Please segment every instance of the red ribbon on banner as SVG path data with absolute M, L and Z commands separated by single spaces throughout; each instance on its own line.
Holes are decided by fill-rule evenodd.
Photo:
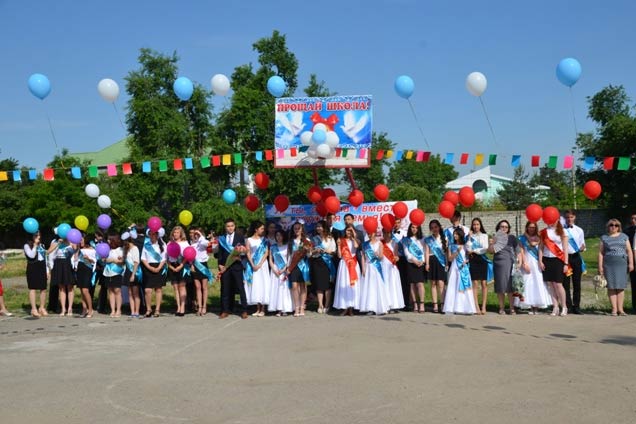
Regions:
M 311 115 L 310 120 L 314 123 L 314 127 L 317 124 L 321 123 L 325 125 L 330 131 L 334 131 L 334 127 L 339 121 L 339 119 L 336 114 L 332 114 L 327 118 L 326 119 L 321 116 L 318 112 L 315 112 Z

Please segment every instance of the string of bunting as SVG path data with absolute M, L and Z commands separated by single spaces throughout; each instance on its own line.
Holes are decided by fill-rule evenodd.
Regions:
M 242 164 L 245 157 L 253 154 L 256 161 L 274 161 L 274 153 L 277 158 L 294 157 L 300 152 L 305 152 L 309 147 L 304 146 L 299 148 L 269 150 L 250 152 L 213 155 L 196 158 L 184 158 L 166 159 L 138 162 L 128 162 L 119 164 L 91 165 L 84 167 L 75 166 L 70 168 L 45 168 L 41 173 L 34 169 L 24 171 L 18 170 L 0 171 L 0 182 L 9 181 L 9 176 L 16 182 L 22 182 L 22 172 L 26 172 L 29 180 L 34 180 L 40 177 L 47 181 L 54 181 L 56 172 L 70 172 L 71 178 L 80 179 L 88 171 L 88 178 L 97 178 L 100 172 L 105 170 L 108 177 L 114 177 L 120 174 L 127 175 L 133 174 L 135 166 L 136 172 L 151 173 L 155 167 L 159 172 L 167 172 L 171 161 L 173 171 L 190 170 L 194 168 L 196 159 L 201 169 Z M 414 160 L 418 162 L 428 162 L 432 154 L 430 151 L 412 150 L 354 149 L 337 148 L 335 153 L 336 157 L 365 159 L 368 155 L 371 160 L 379 161 L 384 159 L 405 160 Z M 444 164 L 454 164 L 457 155 L 459 165 L 497 165 L 498 156 L 507 159 L 506 155 L 478 153 L 472 154 L 472 162 L 470 153 L 447 153 L 439 155 Z M 595 167 L 597 162 L 602 162 L 604 170 L 613 170 L 626 171 L 631 168 L 632 160 L 631 156 L 619 156 L 601 157 L 588 156 L 583 159 L 582 170 L 589 171 Z M 562 169 L 572 169 L 576 160 L 573 155 L 565 155 L 561 161 L 558 155 L 543 156 L 539 155 L 530 155 L 530 167 L 542 167 L 542 157 L 545 165 L 551 169 L 556 169 L 560 162 Z M 511 155 L 510 166 L 515 167 L 522 165 L 522 155 Z

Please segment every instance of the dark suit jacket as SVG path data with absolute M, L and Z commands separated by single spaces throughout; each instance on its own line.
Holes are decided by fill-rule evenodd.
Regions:
M 220 243 L 219 244 L 218 253 L 214 256 L 217 258 L 220 265 L 225 265 L 230 252 L 228 252 L 224 249 Z M 233 241 L 232 246 L 236 246 L 239 244 L 246 246 L 244 237 L 234 233 Z M 233 264 L 233 267 L 236 263 L 241 264 L 241 268 L 243 266 L 241 261 L 238 261 Z M 226 234 L 225 234 L 219 237 L 226 237 Z
M 636 232 L 636 226 L 632 225 L 624 229 L 624 233 L 629 237 L 629 241 L 633 249 L 634 248 L 636 247 L 634 243 L 634 235 Z

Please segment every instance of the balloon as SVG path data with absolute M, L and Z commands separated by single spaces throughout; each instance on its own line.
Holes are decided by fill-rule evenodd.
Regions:
M 96 252 L 99 256 L 101 258 L 107 258 L 109 255 L 110 251 L 110 247 L 107 243 L 103 242 L 99 242 L 95 247 Z
M 467 76 L 466 81 L 466 87 L 470 94 L 478 97 L 482 95 L 486 91 L 487 85 L 487 80 L 484 74 L 477 72 L 472 72 Z
M 195 260 L 196 256 L 196 251 L 194 247 L 190 246 L 189 246 L 184 249 L 183 253 L 183 257 L 186 262 L 192 262 Z
M 118 98 L 120 91 L 118 84 L 112 79 L 107 78 L 99 81 L 97 88 L 98 92 L 102 98 L 106 101 L 110 103 L 114 103 Z
M 320 144 L 326 141 L 326 133 L 324 130 L 318 129 L 316 131 L 315 129 L 312 135 L 312 139 L 315 143 Z
M 380 221 L 384 230 L 392 230 L 395 224 L 395 216 L 392 214 L 385 214 L 381 216 L 381 220 Z
M 259 207 L 260 203 L 259 199 L 254 195 L 251 194 L 247 196 L 246 197 L 244 201 L 245 206 L 250 212 L 254 212 Z
M 400 219 L 405 218 L 408 212 L 408 207 L 404 202 L 400 201 L 398 201 L 393 205 L 392 210 L 395 217 Z
M 28 82 L 28 87 L 30 91 L 33 95 L 41 100 L 47 97 L 50 93 L 51 89 L 51 85 L 49 80 L 46 76 L 42 74 L 37 73 L 30 76 Z
M 331 153 L 331 148 L 326 144 L 319 144 L 316 149 L 317 157 L 322 158 L 329 158 Z
M 97 198 L 97 202 L 99 206 L 100 207 L 104 209 L 109 208 L 110 208 L 111 204 L 111 199 L 106 195 L 101 195 Z
M 327 215 L 328 211 L 327 211 L 325 203 L 322 201 L 320 201 L 316 204 L 315 209 L 316 211 L 319 216 L 324 217 Z
M 321 201 L 322 197 L 323 197 L 322 193 L 322 189 L 318 186 L 312 186 L 308 191 L 307 195 L 308 199 L 310 202 L 315 204 Z
M 354 189 L 349 195 L 348 200 L 351 205 L 355 207 L 357 207 L 361 205 L 364 201 L 364 195 L 360 190 Z
M 281 97 L 284 93 L 287 87 L 285 81 L 280 77 L 275 75 L 269 78 L 267 84 L 267 89 L 270 94 L 275 97 Z
M 448 201 L 454 205 L 452 206 L 456 206 L 459 202 L 459 195 L 456 191 L 449 190 L 444 194 L 443 199 L 444 200 Z
M 409 213 L 409 218 L 412 224 L 419 226 L 423 224 L 425 220 L 425 214 L 421 209 L 417 208 L 413 210 Z
M 81 233 L 78 229 L 72 228 L 67 233 L 66 237 L 69 242 L 75 244 L 80 244 L 80 243 L 82 239 L 82 235 Z
M 403 75 L 398 77 L 397 77 L 394 83 L 394 87 L 397 94 L 401 97 L 407 99 L 413 94 L 414 90 L 414 81 L 409 76 Z
M 528 206 L 525 211 L 526 216 L 528 220 L 528 221 L 536 223 L 537 222 L 542 218 L 543 214 L 543 210 L 541 206 L 537 204 L 533 203 Z
M 274 202 L 275 207 L 277 211 L 282 213 L 283 212 L 287 210 L 289 206 L 289 199 L 286 195 L 280 194 L 275 197 Z
M 311 158 L 317 158 L 316 145 L 314 144 L 312 144 L 307 151 L 307 156 Z
M 326 138 L 325 143 L 330 147 L 335 148 L 339 143 L 339 137 L 335 131 L 327 131 L 326 134 Z
M 162 227 L 162 222 L 160 218 L 156 216 L 152 216 L 148 219 L 147 224 L 147 226 L 150 231 L 154 232 L 158 232 L 161 227 Z
M 83 215 L 79 215 L 74 219 L 74 224 L 76 228 L 82 231 L 86 231 L 88 227 L 89 223 L 89 221 L 87 217 Z
M 447 200 L 443 200 L 439 203 L 438 208 L 438 210 L 440 214 L 441 215 L 445 218 L 450 219 L 453 215 L 455 211 L 455 205 L 451 202 Z
M 168 257 L 173 258 L 177 258 L 179 257 L 181 252 L 181 248 L 179 244 L 175 241 L 171 241 L 167 244 L 166 249 Z
M 162 227 L 161 226 L 157 232 L 159 238 L 163 238 L 165 234 L 165 229 Z
M 26 232 L 31 234 L 35 234 L 39 229 L 39 224 L 38 222 L 35 218 L 29 217 L 23 221 L 23 227 Z
M 336 196 L 336 195 L 335 191 L 331 188 L 326 188 L 322 190 L 322 198 L 323 200 L 331 196 Z
M 556 69 L 556 74 L 559 81 L 563 84 L 569 87 L 573 86 L 579 79 L 581 75 L 582 69 L 580 63 L 576 59 L 572 58 L 565 58 L 560 61 Z
M 377 218 L 373 217 L 366 217 L 363 222 L 363 226 L 365 230 L 368 234 L 374 233 L 376 232 L 378 227 L 378 223 Z
M 325 207 L 327 211 L 333 214 L 337 213 L 340 209 L 340 201 L 337 197 L 333 196 L 329 196 L 324 200 Z
M 184 210 L 179 213 L 178 218 L 180 223 L 185 226 L 189 226 L 192 223 L 193 219 L 193 214 L 188 210 Z
M 379 184 L 375 186 L 374 191 L 374 195 L 378 201 L 382 202 L 386 201 L 389 197 L 390 192 L 387 186 L 382 184 Z
M 305 131 L 301 133 L 300 138 L 301 143 L 306 146 L 310 146 L 312 143 L 312 139 L 313 133 L 310 131 Z
M 215 74 L 211 80 L 211 84 L 212 90 L 216 95 L 225 96 L 229 92 L 230 88 L 230 82 L 228 78 L 223 74 Z
M 472 206 L 474 204 L 475 200 L 475 195 L 474 190 L 471 188 L 473 187 L 465 186 L 459 190 L 459 203 L 464 207 L 468 208 Z
M 96 222 L 98 227 L 104 230 L 108 229 L 111 225 L 112 221 L 109 215 L 105 214 L 100 214 L 97 218 Z
M 602 189 L 601 184 L 594 180 L 589 180 L 591 181 L 586 182 L 583 188 L 584 193 L 587 198 L 591 200 L 594 200 L 599 197 L 602 191 Z
M 57 235 L 61 238 L 65 238 L 67 237 L 68 233 L 71 229 L 71 226 L 67 223 L 61 223 L 57 228 Z
M 176 79 L 173 85 L 173 89 L 178 98 L 183 101 L 188 101 L 192 96 L 194 88 L 193 84 L 189 78 L 185 77 L 180 77 Z
M 231 204 L 235 203 L 237 196 L 235 191 L 231 189 L 226 189 L 222 194 L 222 198 L 225 203 L 227 204 Z
M 329 129 L 324 123 L 320 122 L 316 124 L 315 124 L 312 129 L 313 132 L 320 131 L 324 131 L 325 133 L 330 130 Z
M 88 184 L 85 188 L 85 192 L 88 196 L 92 198 L 96 198 L 100 195 L 100 191 L 99 187 L 95 184 L 90 183 L 92 184 Z
M 266 190 L 268 187 L 270 180 L 267 174 L 263 173 L 264 172 L 260 172 L 255 175 L 255 176 L 254 180 L 255 184 L 258 188 L 262 190 Z
M 552 225 L 556 223 L 559 219 L 560 215 L 558 209 L 552 206 L 547 206 L 543 211 L 543 221 L 548 225 Z

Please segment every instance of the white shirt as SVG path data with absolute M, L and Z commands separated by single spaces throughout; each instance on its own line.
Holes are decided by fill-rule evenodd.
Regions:
M 408 262 L 413 263 L 418 260 L 410 251 L 410 250 L 405 243 L 404 246 L 404 250 L 405 256 Z M 421 249 L 422 253 L 422 262 L 426 262 L 424 255 L 425 254 L 425 250 L 421 241 L 414 236 L 410 238 L 411 243 L 414 243 Z
M 96 253 L 95 249 L 91 248 L 81 248 L 80 251 L 81 255 L 86 258 L 91 260 L 92 261 L 90 265 L 87 262 L 83 264 L 87 266 L 93 270 L 95 270 L 96 264 Z M 79 262 L 79 254 L 78 256 L 78 264 Z
M 44 255 L 40 252 L 38 250 L 35 244 L 34 245 L 32 249 L 28 244 L 24 244 L 24 249 L 26 256 L 30 259 L 37 259 L 38 261 L 42 261 L 45 259 Z
M 159 255 L 161 260 L 159 261 L 156 260 L 153 255 L 150 255 L 148 251 L 144 248 L 141 254 L 141 261 L 146 260 L 146 262 L 150 264 L 154 263 L 158 263 L 166 260 L 166 251 L 165 247 L 162 252 L 158 243 L 154 243 L 153 245 L 152 243 L 152 247 Z
M 197 241 L 193 246 L 196 250 L 196 260 L 203 264 L 205 264 L 208 262 L 209 256 L 207 252 L 207 248 L 209 243 L 208 240 L 203 237 L 199 237 Z
M 484 233 L 475 233 L 470 236 L 466 242 L 466 246 L 467 250 L 479 255 L 486 253 L 489 245 L 488 235 Z M 474 248 L 471 241 L 471 237 L 477 239 L 481 247 L 479 248 Z
M 547 234 L 549 239 L 553 241 L 562 251 L 563 249 L 562 240 L 560 236 L 556 234 L 556 232 L 554 228 L 549 227 L 545 230 L 547 230 Z M 556 257 L 544 244 L 543 249 L 543 256 L 546 257 L 552 258 Z M 567 237 L 567 233 L 566 231 L 566 235 Z
M 118 265 L 123 268 L 125 266 L 122 264 L 116 264 L 112 262 L 107 262 L 107 263 L 104 269 L 103 275 L 106 277 L 112 277 L 118 275 L 120 275 L 124 272 L 117 273 L 109 268 L 114 265 Z M 110 250 L 108 257 L 109 260 L 113 260 L 117 261 L 123 254 L 121 247 Z
M 140 257 L 139 250 L 136 245 L 135 247 L 134 245 L 129 248 L 126 259 L 126 261 L 131 263 L 134 265 L 135 263 L 139 264 L 140 260 Z
M 566 228 L 564 225 L 564 230 L 568 238 L 572 238 L 576 243 L 580 251 L 581 247 L 585 245 L 584 232 L 578 225 L 573 225 L 573 228 Z M 576 253 L 572 247 L 570 241 L 568 244 L 568 254 Z

